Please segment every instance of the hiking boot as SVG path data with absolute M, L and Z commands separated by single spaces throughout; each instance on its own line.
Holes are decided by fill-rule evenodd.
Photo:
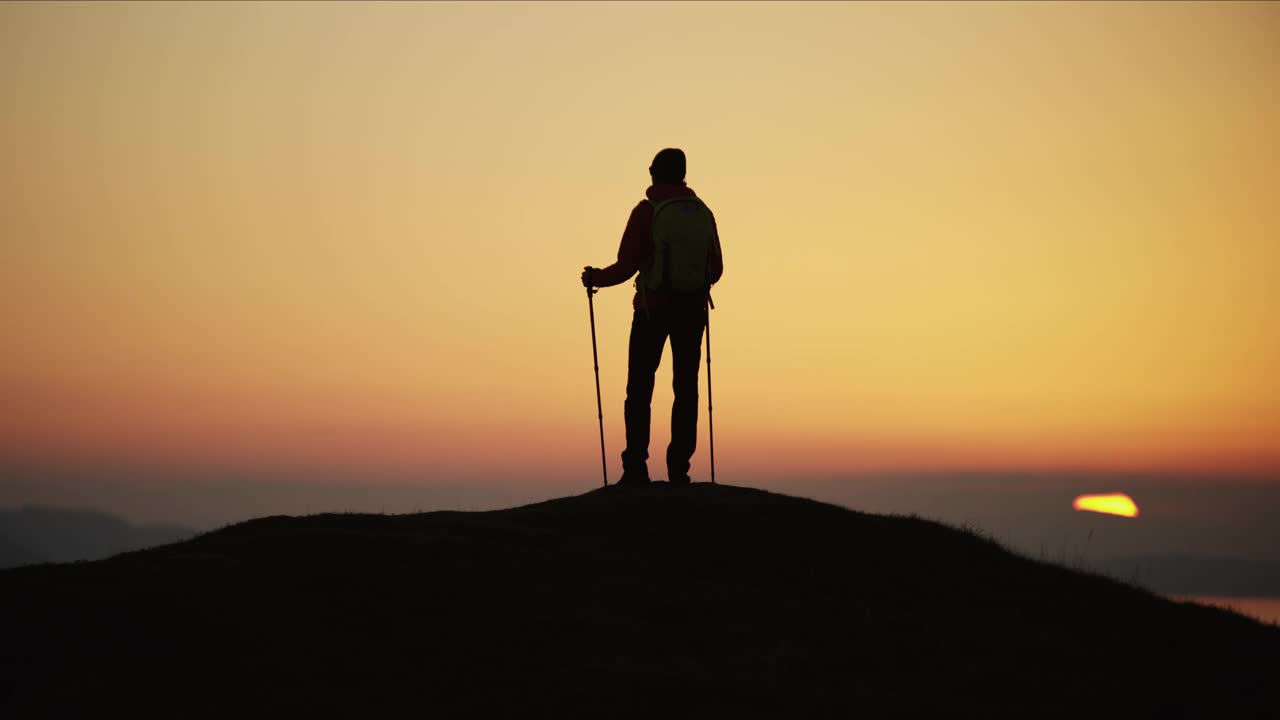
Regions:
M 650 483 L 651 481 L 646 471 L 624 471 L 623 475 L 617 482 L 618 485 L 636 486 Z
M 681 475 L 674 475 L 670 476 L 669 483 L 673 485 L 687 485 L 691 483 L 691 477 L 687 474 L 683 474 Z

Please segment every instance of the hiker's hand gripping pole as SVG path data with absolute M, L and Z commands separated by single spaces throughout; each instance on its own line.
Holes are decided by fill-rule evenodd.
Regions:
M 587 285 L 586 289 L 589 305 L 593 355 L 593 363 L 596 389 L 601 453 L 603 486 L 607 487 L 607 467 L 604 441 L 602 407 L 599 374 L 597 345 L 594 318 L 593 296 L 597 289 Z M 584 279 L 591 268 L 587 267 L 584 271 Z

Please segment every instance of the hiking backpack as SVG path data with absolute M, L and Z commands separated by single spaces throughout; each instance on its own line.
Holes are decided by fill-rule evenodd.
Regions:
M 640 270 L 639 286 L 648 291 L 686 293 L 697 293 L 708 289 L 709 260 L 716 232 L 712 213 L 699 198 L 692 196 L 670 199 L 654 204 L 652 232 L 654 246 L 651 265 Z

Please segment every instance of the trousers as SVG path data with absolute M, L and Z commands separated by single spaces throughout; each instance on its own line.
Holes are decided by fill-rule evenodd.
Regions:
M 651 404 L 656 375 L 667 338 L 671 340 L 674 396 L 671 417 L 671 440 L 665 457 L 670 480 L 687 476 L 692 456 L 696 450 L 698 411 L 698 377 L 702 336 L 706 321 L 705 300 L 700 297 L 674 300 L 646 310 L 635 309 L 629 340 L 628 373 L 624 411 L 627 445 L 622 454 L 624 473 L 636 473 L 647 476 L 648 449 L 650 438 Z

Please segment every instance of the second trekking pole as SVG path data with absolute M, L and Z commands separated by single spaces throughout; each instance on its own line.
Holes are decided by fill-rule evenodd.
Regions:
M 710 462 L 710 471 L 711 483 L 715 485 L 715 466 L 714 443 L 712 390 L 711 363 L 711 336 L 709 322 L 710 310 L 715 309 L 709 293 L 707 297 L 706 322 L 707 367 L 708 403 L 708 419 Z
M 603 486 L 607 488 L 607 468 L 603 429 L 602 408 L 599 374 L 597 346 L 594 316 L 593 294 L 595 290 L 588 286 L 586 290 L 589 303 L 589 311 L 591 328 L 593 355 L 593 363 L 595 375 L 600 440 L 602 467 Z

